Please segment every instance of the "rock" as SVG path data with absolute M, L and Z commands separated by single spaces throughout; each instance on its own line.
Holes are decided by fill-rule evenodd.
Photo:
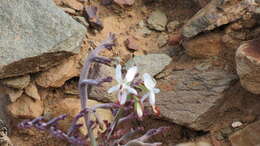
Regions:
M 196 3 L 202 8 L 207 5 L 210 1 L 211 0 L 192 0 Z
M 113 3 L 113 0 L 101 0 L 100 4 L 105 6 L 110 5 Z
M 36 83 L 31 82 L 25 89 L 25 93 L 29 96 L 36 100 L 41 100 L 41 98 L 38 92 L 38 90 L 35 84 Z
M 243 123 L 251 123 L 255 121 L 256 120 L 256 116 L 251 114 L 250 115 L 244 116 L 242 120 Z
M 216 140 L 221 141 L 225 139 L 225 138 L 221 132 L 218 132 L 215 134 Z
M 76 98 L 66 98 L 57 103 L 58 106 L 55 107 L 58 109 L 52 110 L 52 117 L 56 117 L 57 116 L 65 113 L 69 115 L 68 116 L 65 120 L 61 121 L 60 120 L 60 125 L 63 130 L 67 130 L 69 127 L 73 118 L 80 112 L 80 99 Z M 104 109 L 97 109 L 97 113 L 100 117 L 101 120 L 106 120 L 109 122 L 111 122 L 113 118 L 112 113 L 110 110 Z M 99 104 L 101 104 L 100 103 L 94 100 L 88 100 L 88 106 L 93 106 Z M 86 133 L 86 129 L 84 128 L 80 128 L 80 131 L 84 134 Z M 103 131 L 99 128 L 98 127 L 95 131 L 95 134 L 97 134 L 97 131 Z M 83 119 L 80 119 L 79 123 L 84 123 Z M 92 116 L 91 117 L 94 121 L 94 116 Z M 63 106 L 60 106 L 61 105 Z
M 66 11 L 66 13 L 75 15 L 76 13 L 77 12 L 73 9 L 69 8 L 65 7 L 67 8 L 62 8 L 65 13 Z
M 235 39 L 230 36 L 226 34 L 224 36 L 223 34 L 222 41 L 227 48 L 230 49 L 236 49 L 240 46 L 241 42 L 241 40 L 239 40 Z M 232 53 L 233 55 L 233 52 Z
M 84 27 L 75 21 L 62 10 L 56 6 L 52 0 L 28 0 L 22 2 L 18 0 L 14 0 L 10 1 L 0 1 L 0 13 L 2 14 L 0 17 L 1 22 L 0 25 L 0 75 L 0 79 L 10 77 L 19 76 L 31 73 L 42 71 L 50 68 L 61 63 L 62 60 L 78 52 L 86 31 Z
M 70 95 L 79 95 L 78 82 L 78 80 L 70 80 L 66 82 L 63 87 L 65 88 L 63 90 L 65 94 Z
M 1 92 L 0 94 L 0 102 L 1 100 L 0 105 L 0 123 L 3 123 L 1 124 L 3 125 L 0 124 L 0 131 L 1 129 L 5 124 L 5 126 L 9 127 L 9 123 L 10 121 L 9 116 L 6 110 L 6 108 L 10 101 L 8 101 L 8 97 Z M 1 91 L 1 88 L 0 90 Z M 4 122 L 4 125 L 3 124 Z
M 61 6 L 63 5 L 62 0 L 53 0 L 56 5 Z
M 243 25 L 241 23 L 237 22 L 231 24 L 227 27 L 230 27 L 232 30 L 237 31 L 241 30 L 243 27 Z
M 254 38 L 258 38 L 256 37 L 260 36 L 260 27 L 256 27 L 250 30 L 252 31 L 248 34 L 248 38 L 253 39 Z
M 168 41 L 168 35 L 165 33 L 161 33 L 158 38 L 157 43 L 159 47 L 162 47 L 166 45 Z
M 248 32 L 244 31 L 245 30 L 239 31 L 233 31 L 231 28 L 230 30 L 232 31 L 228 31 L 227 29 L 226 34 L 227 34 L 234 39 L 242 40 L 246 40 Z
M 35 118 L 41 116 L 43 112 L 43 108 L 44 109 L 42 101 L 38 100 L 35 101 L 28 96 L 24 94 L 16 101 L 17 102 L 12 103 L 7 106 L 7 110 L 8 110 L 12 117 L 17 118 Z
M 23 76 L 14 78 L 10 78 L 2 80 L 3 85 L 13 88 L 19 89 L 23 89 L 28 86 L 28 85 L 30 81 L 30 75 L 25 75 L 27 76 Z
M 76 0 L 62 0 L 61 2 L 62 4 L 71 8 L 79 11 L 83 10 L 83 5 L 79 2 Z
M 0 145 L 3 146 L 14 146 L 11 141 L 9 137 L 7 136 L 7 132 L 5 131 L 1 131 L 0 129 Z
M 19 89 L 5 88 L 6 92 L 9 96 L 9 98 L 11 102 L 15 102 L 20 96 L 21 98 L 22 93 L 23 95 L 23 90 Z
M 122 7 L 125 5 L 128 6 L 130 6 L 134 4 L 135 0 L 114 0 L 114 2 Z
M 157 100 L 157 104 L 161 111 L 161 116 L 166 119 L 170 121 L 178 124 L 183 125 L 196 130 L 206 130 L 214 123 L 216 119 L 216 115 L 218 112 L 218 108 L 222 103 L 225 99 L 225 92 L 230 86 L 233 80 L 237 78 L 237 76 L 233 74 L 226 72 L 221 69 L 214 68 L 216 69 L 210 70 L 198 71 L 193 69 L 181 71 L 177 71 L 173 72 L 171 78 L 175 85 L 174 91 L 161 92 L 156 95 Z
M 218 27 L 235 21 L 240 19 L 250 11 L 256 7 L 251 1 L 243 1 L 235 2 L 237 1 L 228 2 L 224 2 L 221 0 L 213 0 L 210 2 L 196 14 L 183 26 L 182 31 L 183 36 L 189 38 L 193 37 L 202 32 L 212 30 Z
M 257 18 L 253 17 L 256 16 L 252 13 L 245 13 L 247 14 L 243 15 L 242 20 L 241 19 L 243 27 L 245 28 L 249 28 L 249 29 L 254 27 L 257 23 Z M 259 8 L 259 5 L 258 6 Z
M 200 58 L 204 58 L 212 56 L 218 56 L 223 48 L 224 48 L 224 46 L 222 42 L 222 33 L 215 33 L 211 32 L 213 33 L 209 33 L 201 35 L 200 35 L 194 38 L 183 42 L 183 46 L 186 50 L 186 53 L 191 56 L 193 57 Z
M 117 98 L 116 93 L 112 94 L 107 93 L 107 91 L 112 85 L 116 84 L 115 81 L 110 82 L 112 83 L 105 83 L 101 86 L 95 86 L 91 87 L 90 96 L 89 94 L 90 98 L 100 101 L 107 102 L 111 101 L 114 102 L 118 99 Z M 93 70 L 90 76 L 90 78 L 104 78 L 110 76 L 114 77 L 115 75 L 115 69 L 106 65 L 100 64 L 95 64 L 95 70 Z
M 150 35 L 152 32 L 151 30 L 147 28 L 144 21 L 143 20 L 139 22 L 137 27 L 136 30 L 138 34 L 145 37 L 146 36 Z
M 206 62 L 199 64 L 193 67 L 197 70 L 200 71 L 208 70 L 211 66 L 212 68 L 212 64 L 208 63 L 209 62 Z
M 208 142 L 200 141 L 198 142 L 191 142 L 178 144 L 175 146 L 211 146 L 213 145 Z
M 128 61 L 125 65 L 126 65 L 126 68 L 129 68 L 135 65 L 138 67 L 138 72 L 140 75 L 141 77 L 144 73 L 148 73 L 152 76 L 154 76 L 159 73 L 168 65 L 169 65 L 172 59 L 167 55 L 165 54 L 147 54 L 149 55 L 140 56 L 136 56 Z
M 167 24 L 167 31 L 169 32 L 173 32 L 177 30 L 180 26 L 181 25 L 179 21 L 175 20 L 170 22 Z
M 171 35 L 169 39 L 168 44 L 175 46 L 181 44 L 182 40 L 184 39 L 181 33 L 176 33 L 172 35 Z
M 260 38 L 257 38 L 257 39 L 249 41 L 243 44 L 237 49 L 236 56 L 236 69 L 240 79 L 241 85 L 246 89 L 252 93 L 256 94 L 260 94 L 260 48 Z
M 141 50 L 141 49 L 138 44 L 137 39 L 134 38 L 134 37 L 131 37 L 127 38 L 124 42 L 124 43 L 127 49 L 134 51 Z
M 244 124 L 239 121 L 235 121 L 237 122 L 234 122 L 231 124 L 232 128 L 237 128 L 242 126 Z
M 68 80 L 74 77 L 79 75 L 80 71 L 79 60 L 78 56 L 72 56 L 66 60 L 60 65 L 52 68 L 45 72 L 40 73 L 36 78 L 35 80 L 38 85 L 45 88 L 52 87 L 60 87 Z
M 152 13 L 149 17 L 147 21 L 148 25 L 149 28 L 159 31 L 165 31 L 165 28 L 167 24 L 167 20 L 168 22 L 166 14 L 159 10 L 157 10 L 153 12 Z
M 249 125 L 243 129 L 236 132 L 229 137 L 229 139 L 231 142 L 232 146 L 258 146 L 260 143 L 260 138 L 259 140 L 260 134 L 260 121 L 258 121 Z
M 6 111 L 6 107 L 9 103 L 8 101 L 8 97 L 2 94 L 0 94 L 0 101 L 1 101 L 0 104 L 0 145 L 3 146 L 13 146 L 8 136 L 6 135 L 9 133 L 10 129 L 9 130 L 10 124 L 10 118 Z M 4 88 L 0 87 L 0 93 L 1 93 Z
M 226 127 L 220 130 L 221 133 L 224 138 L 228 137 L 229 135 L 233 133 L 233 131 L 231 127 L 229 126 L 227 127 Z

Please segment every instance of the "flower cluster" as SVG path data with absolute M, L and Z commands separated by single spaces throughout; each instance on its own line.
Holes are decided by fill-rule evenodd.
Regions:
M 123 106 L 126 102 L 127 100 L 131 100 L 133 99 L 135 103 L 135 110 L 140 118 L 143 116 L 143 104 L 147 98 L 151 105 L 153 110 L 157 115 L 159 112 L 155 105 L 155 94 L 160 92 L 159 88 L 155 88 L 156 84 L 156 80 L 150 75 L 148 73 L 144 73 L 143 76 L 143 84 L 132 84 L 135 79 L 137 75 L 138 69 L 136 66 L 134 66 L 128 69 L 124 78 L 122 76 L 122 69 L 121 65 L 117 65 L 116 68 L 115 78 L 118 84 L 114 86 L 109 89 L 108 88 L 108 93 L 112 93 L 113 92 L 118 91 L 117 95 L 119 103 Z M 139 92 L 141 93 L 145 92 L 145 94 L 141 95 L 137 92 L 136 88 L 141 90 L 143 92 Z

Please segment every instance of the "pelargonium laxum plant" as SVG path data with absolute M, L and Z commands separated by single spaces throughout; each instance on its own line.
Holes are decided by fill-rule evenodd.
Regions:
M 134 127 L 127 130 L 117 127 L 120 125 L 130 120 L 139 120 L 149 113 L 145 111 L 144 104 L 145 101 L 149 101 L 155 114 L 159 114 L 159 110 L 155 105 L 155 94 L 161 91 L 156 87 L 156 81 L 148 73 L 142 74 L 142 81 L 138 77 L 138 68 L 135 66 L 129 68 L 123 78 L 122 68 L 120 64 L 116 64 L 115 79 L 118 83 L 109 89 L 108 88 L 108 93 L 117 92 L 118 101 L 114 103 L 110 103 L 98 104 L 92 107 L 87 106 L 89 86 L 99 86 L 106 82 L 111 82 L 113 77 L 108 77 L 100 79 L 88 79 L 89 76 L 91 64 L 95 62 L 109 65 L 112 61 L 111 59 L 98 55 L 104 48 L 109 50 L 114 46 L 115 36 L 114 34 L 110 33 L 107 39 L 104 41 L 91 52 L 86 59 L 82 70 L 80 76 L 78 87 L 80 91 L 81 106 L 81 110 L 73 119 L 70 127 L 67 131 L 63 131 L 58 128 L 58 122 L 66 118 L 66 114 L 54 118 L 48 121 L 44 120 L 44 117 L 39 117 L 32 120 L 26 120 L 17 125 L 21 128 L 31 128 L 33 127 L 39 130 L 47 131 L 54 136 L 67 141 L 73 145 L 80 146 L 117 146 L 121 145 L 130 146 L 136 145 L 145 146 L 154 146 L 161 145 L 161 143 L 147 143 L 147 140 L 151 137 L 160 133 L 168 129 L 168 127 L 161 127 L 157 129 L 149 129 L 142 137 L 131 139 L 134 135 L 143 130 L 143 127 Z M 100 108 L 113 110 L 114 118 L 112 122 L 102 121 L 96 110 Z M 79 130 L 83 125 L 78 123 L 79 118 L 84 118 L 88 133 L 87 135 L 82 136 Z M 102 128 L 107 128 L 104 132 L 95 137 L 93 130 L 98 125 Z M 90 114 L 94 114 L 95 120 L 90 119 Z

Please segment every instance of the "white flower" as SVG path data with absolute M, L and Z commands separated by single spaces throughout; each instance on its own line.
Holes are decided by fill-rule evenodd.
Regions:
M 145 87 L 148 89 L 148 93 L 147 93 L 142 97 L 141 101 L 143 104 L 144 100 L 146 100 L 149 96 L 149 102 L 151 105 L 154 111 L 156 112 L 155 105 L 155 94 L 160 92 L 161 91 L 157 88 L 155 88 L 156 84 L 156 80 L 153 78 L 147 73 L 145 73 L 144 75 L 143 73 L 143 78 Z
M 118 84 L 112 87 L 108 90 L 108 93 L 113 93 L 111 92 L 118 91 L 119 89 L 118 95 L 118 99 L 121 105 L 125 104 L 125 103 L 127 99 L 127 95 L 130 93 L 137 95 L 137 91 L 133 88 L 130 85 L 134 78 L 137 72 L 137 67 L 135 66 L 128 69 L 124 79 L 122 79 L 121 65 L 120 64 L 116 66 L 116 71 L 115 78 Z

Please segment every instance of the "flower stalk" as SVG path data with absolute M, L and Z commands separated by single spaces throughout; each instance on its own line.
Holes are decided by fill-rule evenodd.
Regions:
M 110 60 L 106 58 L 98 56 L 99 53 L 104 49 L 111 49 L 112 46 L 114 46 L 115 36 L 114 34 L 109 34 L 109 37 L 102 43 L 90 53 L 85 61 L 83 68 L 80 75 L 79 84 L 80 95 L 81 103 L 81 108 L 82 110 L 86 108 L 88 97 L 88 92 L 89 86 L 88 82 L 83 82 L 87 80 L 91 81 L 90 80 L 89 78 L 88 80 L 90 68 L 91 66 L 91 62 L 92 64 L 94 60 L 95 61 L 106 64 L 110 62 Z M 89 137 L 91 142 L 91 146 L 97 146 L 96 139 L 94 135 L 93 130 L 91 127 L 90 116 L 91 115 L 88 114 L 84 115 L 85 124 L 87 128 Z
M 149 130 L 146 134 L 138 138 L 131 140 L 131 137 L 139 131 L 143 129 L 143 127 L 135 127 L 130 129 L 130 131 L 126 129 L 117 129 L 118 125 L 131 120 L 138 120 L 149 114 L 149 113 L 145 111 L 144 103 L 147 99 L 152 107 L 154 113 L 159 113 L 155 105 L 155 94 L 159 92 L 159 89 L 155 88 L 156 82 L 149 74 L 145 73 L 143 76 L 143 80 L 136 79 L 138 75 L 136 66 L 130 67 L 124 75 L 122 72 L 122 67 L 118 64 L 116 67 L 115 79 L 118 83 L 109 89 L 108 88 L 108 93 L 117 92 L 118 103 L 110 103 L 98 104 L 92 107 L 88 107 L 87 104 L 89 97 L 88 97 L 90 86 L 101 86 L 103 83 L 112 81 L 112 77 L 109 77 L 94 79 L 89 78 L 91 64 L 95 62 L 105 64 L 107 65 L 111 63 L 111 59 L 98 55 L 104 49 L 110 49 L 114 46 L 115 36 L 114 34 L 109 34 L 109 37 L 92 51 L 85 60 L 80 76 L 78 87 L 80 92 L 81 110 L 73 119 L 71 124 L 66 133 L 56 127 L 58 126 L 60 120 L 63 120 L 68 116 L 64 114 L 54 118 L 46 122 L 43 117 L 39 117 L 32 120 L 26 120 L 19 124 L 19 128 L 29 128 L 33 127 L 40 130 L 44 130 L 49 132 L 56 137 L 65 140 L 74 145 L 81 146 L 89 146 L 89 142 L 91 146 L 119 146 L 122 142 L 125 146 L 136 145 L 134 144 L 156 146 L 162 143 L 145 143 L 149 138 L 167 129 L 164 127 Z M 96 111 L 99 109 L 109 109 L 114 112 L 114 120 L 109 124 L 108 121 L 103 121 Z M 84 118 L 84 123 L 87 128 L 88 134 L 83 137 L 80 137 L 79 128 L 83 126 L 83 124 L 78 124 L 79 118 Z M 99 143 L 97 143 L 93 130 L 99 125 L 103 132 L 99 134 Z M 95 121 L 90 119 L 91 114 L 95 116 Z M 141 93 L 145 93 L 144 95 L 140 95 Z

